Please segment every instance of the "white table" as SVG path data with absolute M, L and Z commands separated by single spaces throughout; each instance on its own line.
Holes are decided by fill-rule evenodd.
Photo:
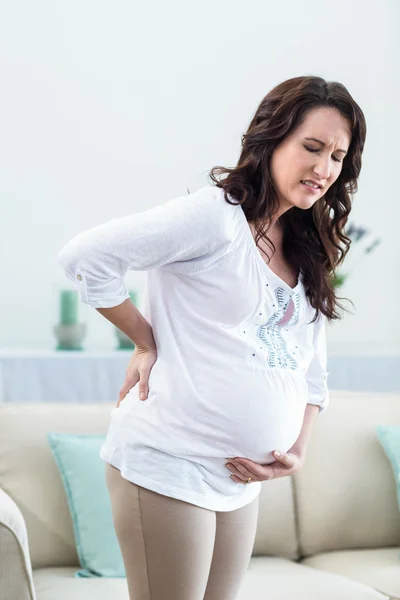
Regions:
M 104 352 L 40 350 L 0 350 L 0 403 L 9 402 L 78 402 L 82 403 L 101 402 L 117 402 L 120 389 L 124 383 L 126 370 L 133 352 L 133 349 L 116 351 Z
M 21 402 L 78 402 L 82 403 L 101 402 L 117 402 L 119 392 L 124 382 L 126 370 L 133 350 L 116 350 L 107 352 L 42 350 L 26 349 L 0 349 L 0 403 Z M 329 388 L 365 391 L 384 391 L 395 392 L 400 391 L 400 353 L 391 351 L 375 354 L 365 348 L 347 347 L 346 352 L 334 347 L 328 355 Z

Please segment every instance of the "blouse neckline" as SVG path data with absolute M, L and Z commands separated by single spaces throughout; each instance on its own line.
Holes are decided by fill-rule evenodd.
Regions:
M 287 291 L 290 295 L 294 295 L 302 285 L 303 281 L 303 274 L 301 268 L 300 270 L 298 280 L 296 285 L 293 289 L 273 271 L 267 264 L 262 257 L 254 239 L 251 229 L 244 212 L 242 206 L 238 203 L 239 210 L 250 246 L 262 271 L 266 274 L 268 278 L 273 280 Z

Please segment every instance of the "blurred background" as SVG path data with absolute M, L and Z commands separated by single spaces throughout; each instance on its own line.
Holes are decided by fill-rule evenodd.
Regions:
M 73 290 L 56 259 L 61 247 L 75 234 L 111 219 L 150 208 L 207 184 L 209 171 L 214 165 L 234 166 L 240 154 L 240 140 L 262 98 L 277 83 L 298 75 L 316 75 L 343 83 L 364 112 L 367 123 L 367 137 L 360 180 L 350 221 L 364 232 L 342 267 L 349 273 L 340 287 L 340 296 L 351 299 L 342 320 L 327 326 L 329 385 L 336 388 L 399 391 L 400 324 L 398 313 L 400 289 L 399 202 L 397 181 L 399 125 L 399 4 L 393 0 L 378 3 L 310 0 L 305 4 L 255 0 L 249 3 L 204 0 L 200 5 L 176 0 L 167 3 L 97 2 L 91 0 L 62 2 L 15 0 L 0 8 L 0 70 L 2 89 L 0 100 L 0 252 L 1 256 L 0 401 L 11 401 L 29 387 L 32 401 L 51 395 L 56 400 L 69 393 L 81 399 L 82 390 L 60 390 L 63 373 L 69 386 L 82 364 L 82 377 L 96 379 L 97 399 L 119 390 L 131 352 L 119 350 L 115 327 L 90 306 L 79 302 L 76 319 L 87 327 L 81 351 L 58 350 L 54 327 L 61 322 L 61 291 Z M 146 292 L 146 273 L 129 271 L 125 279 L 134 292 L 139 310 L 143 308 Z

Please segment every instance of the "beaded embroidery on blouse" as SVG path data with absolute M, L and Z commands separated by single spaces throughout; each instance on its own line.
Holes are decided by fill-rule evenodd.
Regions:
M 278 367 L 294 370 L 298 369 L 298 362 L 287 350 L 286 344 L 282 336 L 282 327 L 290 327 L 298 323 L 300 306 L 300 295 L 297 293 L 290 297 L 288 293 L 281 286 L 275 290 L 278 306 L 267 322 L 259 327 L 257 331 L 257 337 L 268 347 L 268 363 L 270 367 Z

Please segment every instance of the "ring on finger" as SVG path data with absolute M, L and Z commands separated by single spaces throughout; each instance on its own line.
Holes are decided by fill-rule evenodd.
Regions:
M 237 470 L 239 471 L 239 474 L 235 474 L 238 478 L 239 479 L 245 483 L 247 483 L 249 478 L 249 477 L 253 480 L 254 480 L 254 476 L 250 473 L 249 473 L 245 467 L 242 467 L 243 471 L 241 470 L 235 465 Z

